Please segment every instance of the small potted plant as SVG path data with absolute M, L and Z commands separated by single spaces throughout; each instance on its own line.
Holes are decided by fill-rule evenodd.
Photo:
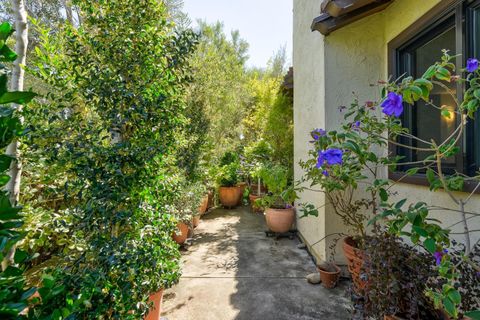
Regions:
M 188 237 L 189 231 L 195 227 L 199 222 L 200 215 L 198 211 L 205 191 L 203 186 L 199 183 L 188 184 L 184 180 L 181 184 L 173 205 L 174 214 L 178 222 L 177 227 L 178 230 L 173 235 L 174 240 L 180 245 L 185 243 Z
M 330 262 L 329 262 L 317 266 L 317 270 L 319 271 L 322 285 L 326 288 L 329 289 L 335 288 L 340 278 L 341 269 L 334 263 Z
M 289 180 L 290 175 L 288 169 L 280 165 L 272 165 L 263 168 L 260 174 L 270 192 L 263 197 L 255 202 L 265 208 L 265 214 L 267 226 L 272 232 L 279 233 L 285 233 L 290 230 L 295 220 L 295 211 L 293 204 L 297 197 L 296 191 L 293 185 Z

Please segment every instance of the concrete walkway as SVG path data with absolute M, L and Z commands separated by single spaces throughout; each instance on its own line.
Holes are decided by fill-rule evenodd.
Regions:
M 346 296 L 344 283 L 334 290 L 326 290 L 320 285 L 309 285 L 305 279 L 306 275 L 315 271 L 315 266 L 305 250 L 297 248 L 298 240 L 266 238 L 265 233 L 264 215 L 252 214 L 247 206 L 233 210 L 218 209 L 204 216 L 200 225 L 195 231 L 193 244 L 184 250 L 182 260 L 183 275 L 179 284 L 165 293 L 161 315 L 169 320 L 310 320 L 317 319 L 326 320 L 351 319 L 348 309 L 349 301 Z

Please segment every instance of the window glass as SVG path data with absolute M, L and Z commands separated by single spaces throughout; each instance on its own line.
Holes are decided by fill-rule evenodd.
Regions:
M 455 117 L 453 113 L 451 118 L 446 118 L 441 116 L 441 111 L 421 100 L 414 107 L 414 117 L 413 121 L 416 129 L 416 135 L 421 139 L 427 141 L 435 140 L 438 144 L 444 141 L 455 131 Z M 441 58 L 443 48 L 449 50 L 452 55 L 455 54 L 455 28 L 453 27 L 446 31 L 417 48 L 414 52 L 415 62 L 415 72 L 414 76 L 417 78 L 421 77 L 428 68 Z M 435 86 L 431 96 L 432 104 L 439 107 L 445 106 L 453 111 L 455 106 L 456 87 L 455 83 L 449 83 L 448 87 Z M 424 152 L 414 152 L 414 160 L 420 160 L 424 159 L 432 153 Z M 447 159 L 446 164 L 455 164 L 455 157 L 451 159 Z M 418 142 L 417 147 L 425 147 L 427 146 Z

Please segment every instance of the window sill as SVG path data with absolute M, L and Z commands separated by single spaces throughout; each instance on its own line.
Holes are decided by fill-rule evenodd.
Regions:
M 406 176 L 406 172 L 389 172 L 389 179 L 400 183 L 416 185 L 428 187 L 430 186 L 425 174 L 418 174 L 410 176 Z M 463 190 L 458 192 L 470 193 L 474 190 L 478 183 L 472 182 L 465 182 Z M 480 194 L 480 186 L 475 192 L 475 194 Z

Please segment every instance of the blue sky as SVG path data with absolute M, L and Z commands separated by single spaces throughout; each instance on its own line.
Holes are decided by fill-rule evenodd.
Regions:
M 203 19 L 209 22 L 222 21 L 228 34 L 232 30 L 239 30 L 241 37 L 249 43 L 249 54 L 250 58 L 248 62 L 249 66 L 265 67 L 269 58 L 283 45 L 287 45 L 287 53 L 290 64 L 291 59 L 292 45 L 292 0 L 184 0 L 185 4 L 184 8 L 192 20 Z

